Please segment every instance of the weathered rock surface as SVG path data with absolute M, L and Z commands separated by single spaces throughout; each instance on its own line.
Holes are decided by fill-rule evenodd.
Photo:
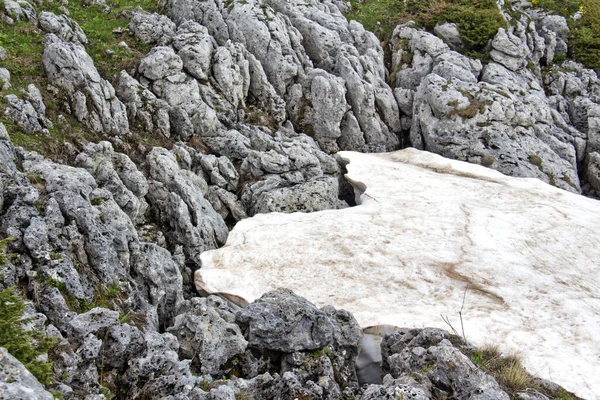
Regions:
M 391 44 L 396 51 L 392 60 L 393 80 L 396 86 L 395 93 L 406 120 L 411 122 L 410 137 L 413 146 L 451 158 L 485 165 L 512 176 L 535 177 L 569 191 L 580 192 L 579 163 L 584 156 L 585 133 L 572 128 L 554 108 L 552 100 L 548 98 L 541 83 L 533 72 L 524 67 L 532 51 L 513 34 L 500 30 L 493 42 L 492 61 L 482 69 L 480 62 L 451 51 L 438 37 L 409 27 L 399 26 L 394 33 Z
M 236 321 L 241 325 L 245 335 L 248 339 L 248 346 L 289 353 L 305 350 L 312 350 L 325 347 L 333 341 L 333 325 L 327 315 L 306 300 L 297 296 L 292 296 L 292 291 L 281 289 L 264 295 L 258 300 L 236 314 Z
M 58 16 L 51 12 L 44 11 L 40 13 L 38 22 L 40 27 L 46 32 L 55 34 L 60 39 L 64 41 L 76 43 L 84 45 L 88 43 L 87 37 L 77 22 L 63 14 L 59 15 Z
M 115 91 L 112 85 L 100 76 L 89 56 L 82 45 L 62 40 L 50 32 L 46 37 L 46 41 L 42 60 L 49 80 L 52 84 L 62 90 L 64 95 L 65 105 L 76 117 L 81 122 L 94 131 L 116 136 L 125 135 L 129 133 L 129 124 L 125 107 L 121 101 L 115 96 Z
M 0 395 L 6 399 L 20 399 L 43 400 L 51 400 L 54 398 L 51 393 L 45 390 L 44 386 L 16 359 L 4 348 L 0 348 Z

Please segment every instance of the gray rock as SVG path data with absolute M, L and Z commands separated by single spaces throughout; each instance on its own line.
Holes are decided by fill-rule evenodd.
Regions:
M 118 82 L 115 89 L 117 97 L 125 104 L 129 120 L 133 125 L 137 125 L 145 131 L 159 133 L 166 137 L 170 137 L 171 131 L 171 122 L 169 116 L 170 108 L 167 102 L 156 97 L 156 95 L 149 90 L 145 88 L 125 71 L 121 71 Z
M 177 33 L 174 38 L 173 45 L 178 52 L 179 57 L 182 59 L 184 70 L 194 77 L 201 80 L 206 80 L 209 74 L 213 55 L 216 45 L 213 38 L 209 34 L 207 28 L 193 21 L 189 20 L 182 23 L 177 29 Z
M 192 360 L 192 364 L 203 374 L 218 375 L 223 372 L 223 366 L 230 359 L 245 352 L 247 343 L 235 321 L 234 312 L 225 301 L 215 296 L 211 296 L 207 298 L 192 298 L 180 306 L 173 325 L 168 331 L 176 336 L 180 344 L 179 353 L 183 358 Z
M 101 336 L 105 335 L 108 329 L 113 326 L 119 324 L 119 312 L 110 310 L 103 308 L 93 308 L 93 309 L 85 313 L 78 315 L 68 323 L 68 337 L 72 342 L 82 344 L 86 338 L 90 333 L 97 336 Z M 94 359 L 97 355 L 97 353 L 92 352 L 92 354 L 86 355 L 81 356 L 88 359 Z M 98 346 L 97 352 L 99 352 L 101 341 Z
M 460 37 L 460 33 L 456 25 L 456 24 L 447 22 L 442 24 L 437 24 L 434 28 L 434 33 L 440 37 L 454 49 L 462 48 L 463 44 L 462 40 Z
M 589 156 L 589 161 L 587 167 L 587 179 L 592 187 L 595 191 L 598 196 L 600 196 L 600 153 L 596 152 L 592 152 Z
M 184 395 L 190 392 L 205 380 L 201 377 L 193 376 L 190 370 L 189 360 L 179 361 L 178 350 L 179 345 L 176 337 L 169 333 L 161 334 L 154 332 L 148 332 L 143 336 L 146 344 L 146 350 L 138 357 L 130 361 L 129 367 L 123 375 L 123 380 L 129 384 L 129 395 L 152 397 L 157 393 L 166 398 L 171 395 Z
M 10 140 L 10 138 L 7 130 L 3 123 L 0 122 L 0 140 Z
M 278 290 L 267 293 L 247 307 L 236 313 L 236 322 L 242 329 L 250 347 L 266 350 L 271 350 L 289 353 L 305 350 L 310 350 L 322 348 L 332 343 L 334 331 L 333 325 L 329 317 L 305 299 L 298 296 L 288 289 L 278 289 Z
M 173 36 L 175 35 L 176 25 L 166 16 L 154 13 L 149 13 L 142 10 L 135 10 L 132 14 L 129 26 L 130 31 L 144 44 L 157 44 L 161 46 L 169 44 Z
M 46 11 L 42 11 L 39 16 L 39 26 L 47 33 L 53 33 L 60 39 L 64 41 L 76 43 L 84 45 L 88 43 L 86 35 L 76 22 L 64 14 L 58 16 L 51 12 Z
M 500 387 L 494 378 L 482 372 L 457 348 L 453 346 L 451 340 L 465 346 L 460 338 L 453 337 L 447 332 L 440 329 L 427 328 L 423 329 L 401 330 L 385 337 L 381 345 L 383 361 L 382 368 L 384 372 L 389 370 L 393 379 L 404 378 L 416 372 L 423 371 L 420 375 L 426 378 L 437 392 L 457 398 L 498 399 L 506 400 L 510 398 Z M 415 394 L 419 396 L 427 395 L 427 386 L 419 386 L 405 389 L 415 390 Z
M 114 89 L 110 83 L 100 77 L 94 65 L 92 60 L 81 45 L 60 40 L 56 35 L 50 33 L 46 37 L 46 41 L 42 58 L 49 79 L 52 84 L 63 90 L 70 105 L 79 121 L 84 123 L 91 129 L 98 132 L 103 132 L 110 135 L 126 135 L 129 131 L 126 108 L 116 96 Z
M 10 95 L 4 96 L 7 106 L 4 111 L 5 116 L 12 121 L 27 133 L 38 133 L 42 131 L 43 127 L 44 117 L 40 116 L 33 105 L 28 101 L 20 99 L 15 95 Z
M 407 376 L 403 376 L 395 380 L 391 375 L 386 375 L 383 379 L 383 385 L 369 385 L 364 391 L 360 400 L 377 400 L 381 399 L 390 400 L 394 400 L 400 398 L 408 398 L 418 400 L 424 400 L 433 398 L 433 396 L 427 387 L 417 382 L 414 378 Z
M 509 65 L 515 72 L 497 62 L 491 62 L 482 69 L 481 63 L 451 51 L 435 36 L 401 25 L 395 31 L 391 41 L 396 53 L 392 55 L 392 68 L 395 73 L 395 94 L 399 107 L 411 123 L 409 136 L 413 146 L 437 153 L 447 157 L 482 164 L 514 176 L 535 177 L 569 191 L 580 192 L 577 164 L 581 158 L 581 135 L 571 127 L 554 111 L 536 75 L 528 69 Z M 499 31 L 494 42 L 495 50 L 501 57 L 498 61 L 507 63 L 506 59 L 526 63 L 531 51 L 515 34 Z M 558 91 L 559 79 L 567 80 L 559 76 L 553 84 Z M 406 54 L 411 54 L 412 63 L 405 63 Z
M 526 46 L 524 46 L 519 38 L 511 33 L 507 33 L 504 28 L 500 28 L 497 33 L 492 42 L 492 46 L 493 50 L 490 53 L 490 57 L 495 61 L 512 71 L 516 71 L 526 66 L 527 64 L 527 57 L 529 52 Z
M 216 213 L 204 196 L 207 192 L 208 186 L 202 178 L 190 171 L 180 169 L 173 154 L 163 149 L 155 148 L 147 156 L 150 189 L 147 197 L 150 204 L 164 228 L 165 234 L 171 245 L 182 245 L 187 257 L 198 265 L 201 265 L 199 256 L 202 251 L 212 249 L 224 244 L 228 233 L 227 228 L 221 216 Z
M 344 204 L 337 198 L 338 188 L 338 179 L 333 177 L 320 177 L 304 182 L 290 185 L 290 183 L 274 175 L 268 175 L 259 181 L 245 186 L 241 196 L 242 201 L 248 209 L 250 215 L 279 211 L 280 212 L 310 212 L 320 210 L 342 208 Z
M 11 78 L 10 73 L 6 68 L 0 68 L 0 90 L 7 90 L 11 88 L 10 79 Z
M 103 367 L 121 369 L 126 366 L 129 360 L 133 359 L 144 352 L 145 348 L 145 344 L 143 336 L 139 329 L 133 326 L 126 324 L 114 325 L 109 328 L 102 338 L 102 346 L 100 350 L 102 354 L 102 359 Z
M 34 21 L 37 17 L 34 7 L 28 2 L 24 0 L 6 0 L 2 3 L 7 16 L 11 17 L 10 18 L 18 21 L 23 20 Z
M 144 288 L 147 293 L 148 300 L 151 305 L 156 307 L 159 320 L 164 327 L 169 326 L 176 313 L 177 308 L 183 300 L 183 279 L 180 268 L 178 264 L 167 250 L 152 243 L 145 243 L 140 246 L 140 250 L 135 256 L 132 269 L 139 281 L 140 286 Z
M 174 51 L 171 47 L 161 46 L 153 48 L 148 55 L 141 60 L 138 68 L 139 72 L 147 78 L 153 80 L 158 80 L 170 76 L 178 74 L 183 69 L 183 63 L 181 59 Z
M 350 107 L 346 101 L 346 90 L 344 80 L 321 70 L 312 70 L 303 80 L 302 84 L 296 84 L 289 89 L 287 100 L 287 110 L 293 123 L 300 130 L 312 136 L 323 150 L 329 153 L 336 153 L 339 149 L 336 141 L 342 136 L 341 125 L 342 119 Z
M 0 394 L 4 399 L 25 400 L 51 400 L 54 398 L 34 376 L 25 368 L 23 364 L 14 357 L 4 348 L 0 348 Z
M 218 89 L 222 92 L 224 97 L 235 107 L 245 107 L 245 99 L 248 95 L 250 75 L 249 74 L 249 65 L 243 54 L 244 49 L 240 46 L 229 42 L 223 47 L 219 47 L 214 54 L 212 62 L 212 74 Z

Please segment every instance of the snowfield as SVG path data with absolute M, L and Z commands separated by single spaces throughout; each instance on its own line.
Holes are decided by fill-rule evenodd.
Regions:
M 287 287 L 319 306 L 329 304 L 351 311 L 363 327 L 386 324 L 402 327 L 436 327 L 448 329 L 442 315 L 460 332 L 459 310 L 466 290 L 463 314 L 465 336 L 475 344 L 498 343 L 504 351 L 522 353 L 527 369 L 537 376 L 555 381 L 584 398 L 600 398 L 600 202 L 555 188 L 535 179 L 512 178 L 483 167 L 448 159 L 412 148 L 393 153 L 373 154 L 343 152 L 339 155 L 347 161 L 348 178 L 356 188 L 358 206 L 341 210 L 288 214 L 262 214 L 238 223 L 223 248 L 201 254 L 203 267 L 196 272 L 196 287 L 211 293 L 228 293 L 250 302 L 276 287 Z

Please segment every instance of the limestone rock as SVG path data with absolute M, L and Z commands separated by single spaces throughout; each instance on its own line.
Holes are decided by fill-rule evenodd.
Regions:
M 57 16 L 53 12 L 44 11 L 39 14 L 39 25 L 45 32 L 54 34 L 63 41 L 76 43 L 84 45 L 88 43 L 87 37 L 76 21 L 63 14 Z
M 297 351 L 318 349 L 329 345 L 333 339 L 333 325 L 328 316 L 305 299 L 294 295 L 290 290 L 280 289 L 265 294 L 253 303 L 236 314 L 236 321 L 246 336 L 250 347 L 290 353 Z
M 133 12 L 130 23 L 129 28 L 140 41 L 145 44 L 157 44 L 161 46 L 169 43 L 174 35 L 177 26 L 166 16 L 154 13 L 149 13 L 142 10 L 137 10 Z
M 4 348 L 0 348 L 0 392 L 5 399 L 51 400 L 54 398 L 50 392 L 46 391 L 43 385 L 15 358 Z
M 149 79 L 156 80 L 178 74 L 183 69 L 183 63 L 181 59 L 174 51 L 171 47 L 163 46 L 159 46 L 153 48 L 147 56 L 140 61 L 139 70 L 140 73 Z
M 46 38 L 42 60 L 51 83 L 62 90 L 77 119 L 85 124 L 91 129 L 98 132 L 103 132 L 110 135 L 125 135 L 130 131 L 125 107 L 116 96 L 113 86 L 101 77 L 95 67 L 92 60 L 86 52 L 84 47 L 78 44 L 63 41 L 51 32 Z
M 225 301 L 215 296 L 211 296 L 207 298 L 193 298 L 180 306 L 173 325 L 167 330 L 177 337 L 180 344 L 179 351 L 183 358 L 192 360 L 192 365 L 204 374 L 219 375 L 225 363 L 232 358 L 245 352 L 247 344 L 239 328 L 235 323 L 235 314 Z

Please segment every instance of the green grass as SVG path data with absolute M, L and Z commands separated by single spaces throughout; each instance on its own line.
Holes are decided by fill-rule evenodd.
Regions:
M 541 8 L 556 14 L 564 16 L 567 20 L 571 31 L 571 36 L 569 39 L 569 56 L 575 60 L 582 63 L 585 67 L 594 69 L 600 73 L 600 0 L 534 0 L 533 3 L 535 7 Z M 578 12 L 583 16 L 578 21 L 571 17 Z
M 8 54 L 8 59 L 2 62 L 2 66 L 8 69 L 11 74 L 11 84 L 15 87 L 26 87 L 27 84 L 37 81 L 45 73 L 41 59 L 43 48 L 43 36 L 35 26 L 23 21 L 17 21 L 14 25 L 0 24 L 0 46 L 4 47 Z
M 8 288 L 0 292 L 0 347 L 6 348 L 10 354 L 20 361 L 42 384 L 47 384 L 52 382 L 52 366 L 49 362 L 37 360 L 37 357 L 46 353 L 54 346 L 54 340 L 45 336 L 43 333 L 35 330 L 30 331 L 23 328 L 22 324 L 29 322 L 31 320 L 23 319 L 23 315 L 25 310 L 25 302 L 23 297 L 16 292 L 15 288 Z
M 388 40 L 395 27 L 399 24 L 413 20 L 419 26 L 431 31 L 437 23 L 450 22 L 458 24 L 459 32 L 467 53 L 481 58 L 485 45 L 496 33 L 500 27 L 506 27 L 506 23 L 499 11 L 494 0 L 406 0 L 366 0 L 362 3 L 352 2 L 353 11 L 347 15 L 347 19 L 354 19 L 362 23 L 369 30 L 375 33 L 384 42 Z
M 158 10 L 157 2 L 153 0 L 110 0 L 106 2 L 110 7 L 109 13 L 103 13 L 100 7 L 96 6 L 83 7 L 80 0 L 73 0 L 66 6 L 70 13 L 70 17 L 78 23 L 88 38 L 86 49 L 88 53 L 94 61 L 96 68 L 105 79 L 113 80 L 114 76 L 123 69 L 127 70 L 136 65 L 139 60 L 150 50 L 151 46 L 144 45 L 126 32 L 129 21 L 126 13 L 139 7 L 149 12 L 154 12 Z M 50 10 L 59 13 L 57 9 L 60 3 L 46 4 L 45 7 Z M 130 47 L 125 48 L 118 45 L 122 40 Z M 120 28 L 123 33 L 113 33 Z M 107 51 L 113 51 L 112 55 L 108 55 Z

